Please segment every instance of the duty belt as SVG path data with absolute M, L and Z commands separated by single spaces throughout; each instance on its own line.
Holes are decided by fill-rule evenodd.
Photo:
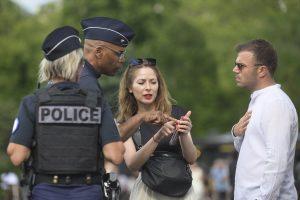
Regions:
M 37 174 L 35 178 L 34 185 L 36 185 L 40 183 L 45 183 L 61 185 L 72 185 L 76 184 L 85 185 L 100 185 L 101 183 L 101 176 L 100 174 L 94 175 L 96 174 L 90 174 L 82 175 L 84 174 L 74 175 L 75 174 L 69 175 L 63 175 L 59 174 L 57 175 L 41 174 Z

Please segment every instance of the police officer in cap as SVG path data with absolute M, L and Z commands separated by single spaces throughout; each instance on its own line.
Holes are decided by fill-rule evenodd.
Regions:
M 106 17 L 95 17 L 93 18 L 83 19 L 81 23 L 84 35 L 84 66 L 80 74 L 79 83 L 81 87 L 87 89 L 95 91 L 104 96 L 103 92 L 98 80 L 102 74 L 109 76 L 114 76 L 118 70 L 122 67 L 125 61 L 125 49 L 134 36 L 134 31 L 126 24 L 119 20 Z M 102 131 L 113 136 L 114 136 L 115 141 L 120 141 L 120 138 L 118 130 L 114 120 L 113 114 L 107 101 L 103 99 Z M 105 162 L 105 166 L 106 172 L 117 172 L 117 167 L 110 162 Z
M 33 162 L 32 167 L 34 175 L 30 182 L 33 188 L 32 193 L 32 199 L 54 199 L 59 200 L 68 199 L 89 200 L 102 199 L 101 180 L 100 169 L 101 160 L 100 155 L 102 154 L 114 164 L 122 163 L 124 150 L 122 145 L 119 144 L 118 137 L 101 130 L 102 123 L 103 111 L 101 95 L 95 92 L 81 89 L 77 83 L 78 74 L 82 64 L 82 58 L 83 54 L 77 30 L 69 26 L 56 29 L 47 36 L 42 46 L 45 56 L 40 65 L 39 76 L 40 82 L 49 82 L 46 87 L 38 90 L 33 94 L 26 96 L 22 101 L 20 105 L 18 116 L 15 120 L 7 152 L 13 164 L 19 166 L 22 162 L 32 158 Z

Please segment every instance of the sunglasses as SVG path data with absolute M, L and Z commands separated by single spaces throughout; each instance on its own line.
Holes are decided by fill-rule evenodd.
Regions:
M 127 52 L 123 51 L 117 51 L 107 46 L 103 45 L 98 45 L 100 46 L 108 49 L 112 51 L 113 53 L 114 51 L 114 54 L 118 57 L 119 61 L 125 58 L 125 53 Z
M 235 62 L 234 65 L 237 66 L 240 71 L 244 68 L 248 66 L 247 65 L 240 63 Z M 263 64 L 254 64 L 254 66 L 263 66 Z
M 133 59 L 129 62 L 129 66 L 132 67 L 140 65 L 142 65 L 142 64 L 146 66 L 156 66 L 156 59 L 154 58 L 136 58 L 138 59 Z

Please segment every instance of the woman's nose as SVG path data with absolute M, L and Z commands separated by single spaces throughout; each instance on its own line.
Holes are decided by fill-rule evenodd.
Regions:
M 146 87 L 147 90 L 150 90 L 151 88 L 150 83 L 146 83 L 145 87 Z

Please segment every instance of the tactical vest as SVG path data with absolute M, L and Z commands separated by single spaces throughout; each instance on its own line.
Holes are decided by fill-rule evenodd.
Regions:
M 99 159 L 100 155 L 99 138 L 100 133 L 99 129 L 101 122 L 101 99 L 97 92 L 89 92 L 76 88 L 69 88 L 61 90 L 54 86 L 53 87 L 40 90 L 36 93 L 38 100 L 36 110 L 36 130 L 35 135 L 36 145 L 34 149 L 34 168 L 36 173 L 49 174 L 72 174 L 95 173 L 100 172 Z

